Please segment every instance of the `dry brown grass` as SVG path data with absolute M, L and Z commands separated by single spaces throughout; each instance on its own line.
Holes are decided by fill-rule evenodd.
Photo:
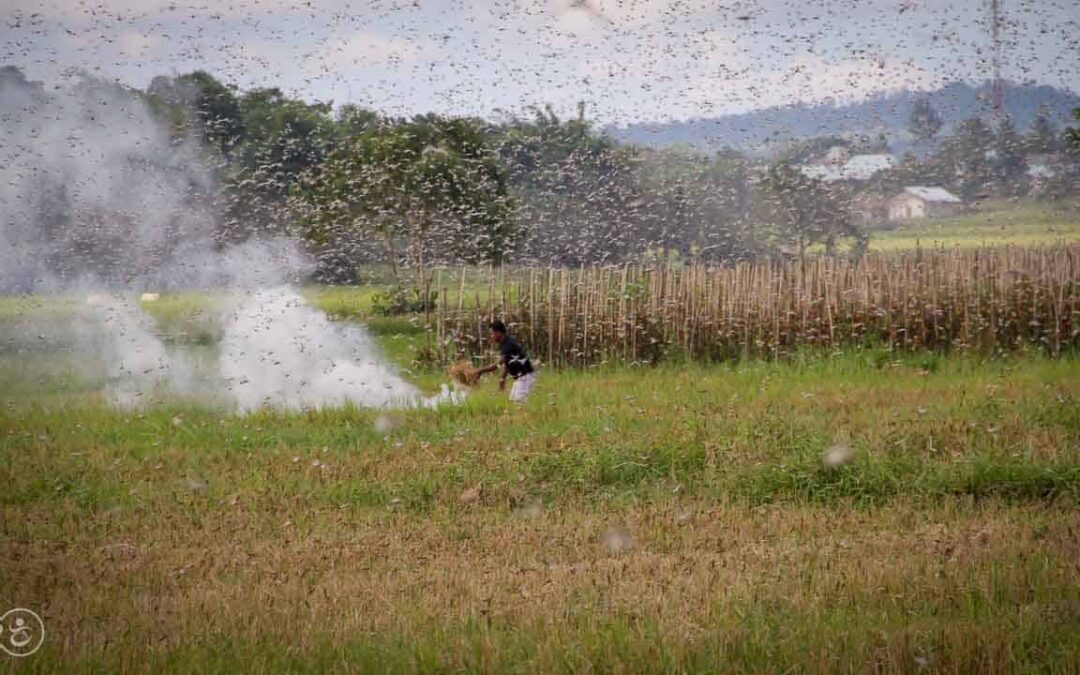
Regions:
M 595 512 L 573 508 L 528 515 L 481 503 L 462 511 L 441 509 L 427 518 L 389 512 L 359 515 L 343 511 L 296 508 L 197 507 L 138 520 L 107 512 L 88 517 L 40 509 L 20 514 L 28 533 L 40 528 L 50 536 L 8 542 L 5 586 L 42 603 L 58 657 L 69 659 L 107 657 L 133 666 L 146 657 L 226 633 L 239 641 L 280 643 L 302 652 L 376 633 L 423 641 L 425 633 L 472 618 L 530 630 L 551 629 L 546 639 L 568 639 L 556 627 L 608 616 L 650 618 L 669 644 L 690 648 L 696 641 L 744 630 L 733 608 L 777 608 L 803 619 L 875 608 L 885 670 L 897 670 L 891 651 L 909 660 L 913 630 L 904 617 L 919 615 L 927 641 L 953 643 L 949 657 L 965 668 L 981 648 L 1008 648 L 1009 636 L 982 634 L 982 627 L 931 620 L 925 611 L 960 618 L 973 597 L 983 598 L 990 618 L 1045 620 L 1079 609 L 1080 515 L 1073 507 L 945 500 L 932 508 L 902 503 L 879 509 L 759 507 L 689 501 Z M 625 527 L 637 545 L 617 555 L 602 545 L 601 534 L 614 525 Z M 120 636 L 99 628 L 120 618 L 127 631 Z

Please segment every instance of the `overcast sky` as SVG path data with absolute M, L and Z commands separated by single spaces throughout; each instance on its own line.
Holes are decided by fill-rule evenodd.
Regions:
M 592 118 L 604 123 L 706 117 L 779 104 L 860 99 L 883 90 L 931 88 L 953 79 L 982 80 L 991 77 L 990 0 L 769 0 L 739 2 L 694 0 L 407 0 L 397 2 L 329 0 L 0 0 L 2 64 L 17 66 L 48 84 L 75 67 L 143 89 L 153 76 L 203 69 L 242 88 L 272 85 L 309 100 L 355 103 L 395 115 L 432 111 L 493 117 L 500 111 L 519 113 L 534 105 L 550 104 L 567 115 L 584 99 Z M 1008 79 L 1046 83 L 1080 92 L 1080 0 L 1001 0 L 1004 10 L 1003 73 Z

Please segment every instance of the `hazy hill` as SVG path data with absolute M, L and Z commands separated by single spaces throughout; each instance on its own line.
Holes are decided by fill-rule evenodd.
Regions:
M 919 96 L 927 96 L 946 124 L 942 133 L 961 120 L 990 113 L 990 84 L 974 85 L 957 81 L 932 92 L 902 92 L 883 95 L 858 103 L 840 106 L 829 104 L 801 105 L 767 108 L 747 113 L 711 118 L 661 123 L 639 123 L 621 127 L 611 126 L 606 129 L 618 141 L 653 146 L 683 145 L 705 150 L 716 150 L 729 147 L 750 151 L 764 151 L 771 146 L 791 139 L 838 135 L 877 135 L 884 132 L 893 152 L 903 152 L 911 143 L 907 127 L 912 104 Z M 1080 106 L 1080 95 L 1046 85 L 1006 83 L 1004 95 L 1005 108 L 1020 129 L 1027 129 L 1040 105 L 1047 104 L 1060 127 L 1070 119 L 1072 109 Z

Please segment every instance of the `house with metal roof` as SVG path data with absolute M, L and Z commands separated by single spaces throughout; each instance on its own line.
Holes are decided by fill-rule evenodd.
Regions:
M 956 215 L 962 212 L 964 208 L 963 201 L 944 188 L 933 186 L 909 186 L 889 200 L 887 206 L 889 220 L 893 221 L 945 217 Z
M 851 156 L 841 163 L 833 161 L 822 161 L 800 167 L 801 172 L 808 177 L 826 182 L 847 181 L 864 181 L 868 180 L 879 172 L 889 170 L 897 164 L 894 156 L 887 154 L 861 154 Z

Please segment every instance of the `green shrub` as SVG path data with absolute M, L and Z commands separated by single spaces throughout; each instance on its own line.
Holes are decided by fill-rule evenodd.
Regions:
M 425 295 L 417 288 L 398 285 L 384 293 L 376 293 L 372 298 L 372 305 L 374 313 L 383 316 L 392 316 L 429 311 L 436 309 L 437 294 L 434 290 Z

